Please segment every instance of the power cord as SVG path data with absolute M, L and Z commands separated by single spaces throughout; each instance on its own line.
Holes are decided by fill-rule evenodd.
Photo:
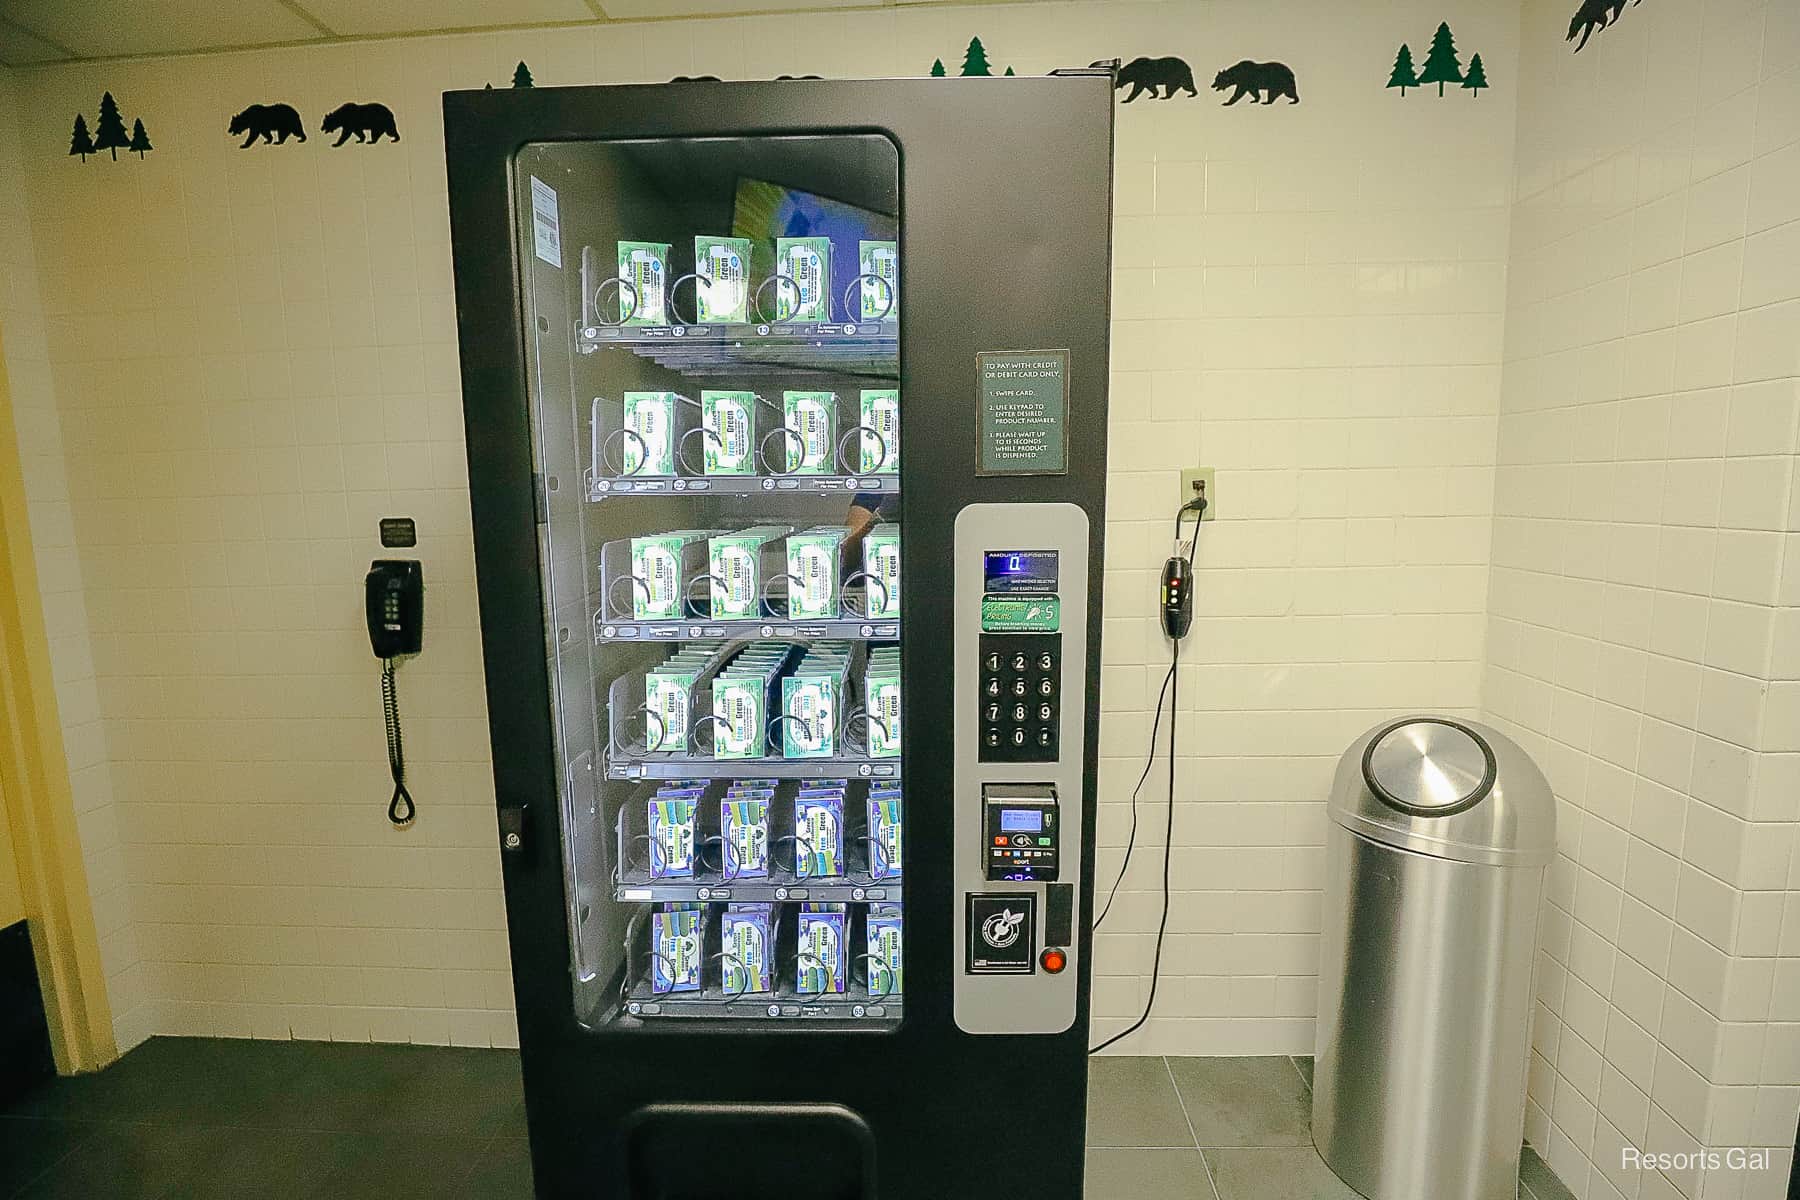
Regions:
M 1152 1013 L 1160 980 L 1160 965 L 1166 938 L 1171 899 L 1172 840 L 1176 795 L 1178 707 L 1178 666 L 1181 643 L 1191 625 L 1192 609 L 1191 576 L 1199 535 L 1199 524 L 1209 503 L 1203 494 L 1180 508 L 1175 517 L 1175 555 L 1166 563 L 1163 584 L 1163 623 L 1171 642 L 1171 664 L 1164 682 L 1169 701 L 1169 784 L 1161 888 L 1161 911 L 1154 949 L 1151 983 L 1143 1012 L 1133 1024 L 1087 1051 L 1091 1057 L 1143 1028 Z M 1137 822 L 1137 789 L 1133 792 L 1133 819 L 1123 865 L 1099 920 L 1103 921 L 1124 876 L 1135 842 Z M 1181 523 L 1190 511 L 1196 514 L 1195 532 L 1184 559 L 1181 554 Z M 1156 730 L 1163 712 L 1160 693 L 1148 760 L 1137 786 L 1141 789 L 1154 764 Z
M 396 827 L 404 827 L 410 824 L 416 816 L 416 808 L 404 781 L 405 771 L 404 756 L 394 658 L 385 658 L 383 662 L 382 687 L 388 756 L 390 771 L 395 786 L 388 810 L 388 818 Z

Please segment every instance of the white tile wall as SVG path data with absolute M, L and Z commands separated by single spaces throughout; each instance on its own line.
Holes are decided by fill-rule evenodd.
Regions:
M 1202 538 L 1199 613 L 1182 677 L 1173 918 L 1157 1019 L 1123 1050 L 1303 1052 L 1312 1042 L 1324 796 L 1333 760 L 1361 729 L 1401 710 L 1475 711 L 1482 653 L 1500 376 L 1518 29 L 1512 7 L 1394 0 L 1352 13 L 1339 4 L 1151 1 L 768 17 L 473 36 L 36 70 L 26 77 L 23 128 L 46 319 L 110 765 L 115 779 L 147 1028 L 176 1032 L 505 1041 L 512 1036 L 472 592 L 437 93 L 506 79 L 522 57 L 542 85 L 711 73 L 917 74 L 980 35 L 995 63 L 1029 74 L 1109 56 L 1180 54 L 1192 63 L 1202 95 L 1121 109 L 1118 144 L 1113 415 L 1103 728 L 1103 878 L 1117 866 L 1164 656 L 1151 605 L 1182 465 L 1216 466 L 1220 520 Z M 429 649 L 401 676 L 421 824 L 407 835 L 387 829 L 374 673 L 355 611 L 377 516 L 401 510 L 419 518 L 432 591 Z M 1096 1029 L 1120 1029 L 1141 1003 L 1156 920 L 1157 801 L 1147 798 L 1139 853 L 1099 946 Z M 400 117 L 400 146 L 237 151 L 223 125 L 245 103 L 281 99 L 315 116 L 350 97 L 388 102 Z M 1448 14 L 1464 54 L 1481 51 L 1495 89 L 1480 97 L 1383 90 L 1397 44 L 1423 45 Z M 158 146 L 140 162 L 65 158 L 69 121 L 109 88 Z M 1244 57 L 1287 61 L 1299 75 L 1301 106 L 1220 108 L 1211 73 Z
M 1800 222 L 1800 20 L 1788 2 L 1676 0 L 1632 9 L 1576 58 L 1561 41 L 1565 4 L 1527 0 L 1497 496 L 1484 711 L 1519 734 L 1547 766 L 1560 800 L 1559 854 L 1546 910 L 1528 1132 L 1578 1197 L 1785 1196 L 1800 1075 L 1793 1011 L 1781 1010 L 1778 980 L 1800 978 L 1796 953 L 1795 762 L 1789 751 L 1800 713 L 1784 705 L 1796 669 L 1794 568 L 1796 431 L 1800 400 L 1800 272 L 1792 269 Z M 1670 1152 L 1777 1147 L 1773 1169 L 1621 1170 L 1625 1146 Z
M 95 665 L 89 638 L 88 603 L 73 520 L 61 421 L 52 386 L 52 370 L 25 187 L 28 146 L 22 135 L 21 86 L 16 74 L 0 69 L 0 330 L 4 331 L 5 368 L 9 383 L 56 692 L 86 870 L 117 1035 L 122 1046 L 135 1045 L 152 1031 L 141 1001 L 140 955 L 130 914 L 127 873 Z

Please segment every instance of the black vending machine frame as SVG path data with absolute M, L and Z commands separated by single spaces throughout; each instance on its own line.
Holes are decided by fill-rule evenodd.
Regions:
M 967 1035 L 953 1020 L 952 839 L 952 542 L 957 511 L 980 502 L 1074 502 L 1090 519 L 1085 699 L 1081 911 L 1091 914 L 1098 736 L 1111 236 L 1113 89 L 1108 71 L 1077 71 L 1039 78 L 736 82 L 448 92 L 444 98 L 449 196 L 483 652 L 519 1030 L 535 1173 L 539 1197 L 684 1198 L 683 1165 L 747 1148 L 742 1142 L 818 1120 L 827 1139 L 851 1130 L 864 1162 L 844 1196 L 929 1200 L 1017 1197 L 1075 1200 L 1082 1191 L 1092 930 L 1080 922 L 1076 1018 L 1055 1035 Z M 900 341 L 905 542 L 903 664 L 907 832 L 905 1016 L 894 1030 L 587 1028 L 575 1019 L 539 541 L 518 234 L 514 156 L 530 142 L 876 133 L 899 148 L 904 312 Z M 1069 351 L 1066 474 L 984 477 L 976 474 L 977 353 L 1046 348 Z M 676 1173 L 647 1184 L 643 1153 Z M 756 1177 L 755 1195 L 799 1193 Z M 804 1180 L 805 1168 L 789 1161 L 781 1178 Z M 771 1154 L 794 1139 L 770 1137 Z

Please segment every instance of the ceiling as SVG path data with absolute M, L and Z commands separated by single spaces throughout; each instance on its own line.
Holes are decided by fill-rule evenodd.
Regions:
M 135 56 L 175 54 L 344 39 L 621 20 L 677 19 L 736 14 L 909 6 L 944 0 L 377 0 L 0 0 L 0 64 L 11 66 Z

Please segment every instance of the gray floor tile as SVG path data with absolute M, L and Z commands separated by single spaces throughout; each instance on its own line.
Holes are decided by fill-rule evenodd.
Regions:
M 1360 1200 L 1358 1194 L 1337 1178 L 1309 1145 L 1304 1147 L 1270 1148 L 1210 1149 L 1203 1152 L 1220 1200 Z
M 1217 1200 L 1208 1177 L 1205 1164 L 1198 1150 L 1178 1149 L 1092 1149 L 1087 1152 L 1085 1200 Z
M 1311 1097 L 1303 1079 L 1286 1056 L 1234 1058 L 1173 1058 L 1169 1061 L 1182 1104 L 1201 1148 L 1259 1146 L 1310 1146 Z
M 1573 1195 L 1533 1148 L 1528 1145 L 1524 1148 L 1520 1169 L 1521 1181 L 1537 1200 L 1573 1200 Z
M 1140 1057 L 1098 1057 L 1090 1063 L 1088 1143 L 1089 1147 L 1193 1147 L 1195 1141 L 1163 1059 Z
M 1291 1060 L 1303 1078 L 1309 1090 L 1313 1085 L 1314 1073 L 1314 1056 L 1307 1056 L 1292 1056 Z
M 0 1197 L 12 1197 L 67 1157 L 96 1133 L 97 1127 L 90 1124 L 25 1118 L 0 1117 Z

